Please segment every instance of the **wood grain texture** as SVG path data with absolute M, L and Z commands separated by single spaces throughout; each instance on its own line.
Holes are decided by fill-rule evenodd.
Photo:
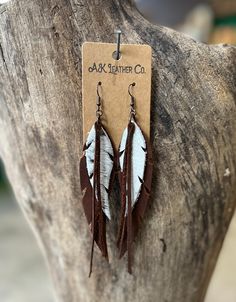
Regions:
M 67 302 L 114 301 L 202 302 L 203 298 L 235 206 L 236 186 L 236 49 L 229 46 L 209 46 L 198 43 L 172 30 L 152 25 L 141 16 L 129 1 L 121 0 L 29 0 L 19 1 L 13 0 L 0 8 L 0 154 L 4 161 L 8 175 L 20 205 L 40 242 L 50 268 L 59 301 Z M 101 259 L 99 251 L 95 250 L 94 272 L 91 280 L 87 278 L 89 261 L 90 235 L 82 208 L 78 166 L 82 150 L 81 77 L 81 44 L 85 41 L 98 41 L 111 42 L 113 38 L 112 31 L 118 27 L 124 32 L 122 39 L 126 43 L 143 43 L 151 45 L 153 49 L 152 108 L 151 138 L 153 143 L 155 163 L 152 196 L 149 209 L 135 244 L 134 275 L 130 277 L 126 270 L 126 259 L 118 260 L 115 246 L 117 225 L 109 225 L 108 234 L 110 265 Z M 113 216 L 117 215 L 117 189 L 113 194 Z

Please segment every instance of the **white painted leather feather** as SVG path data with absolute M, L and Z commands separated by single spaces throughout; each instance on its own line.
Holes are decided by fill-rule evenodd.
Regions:
M 114 153 L 113 149 L 112 144 L 104 128 L 102 126 L 100 136 L 100 185 L 101 195 L 102 209 L 108 219 L 111 219 L 109 200 L 109 190 L 111 175 L 113 169 L 114 161 Z M 86 166 L 90 181 L 92 188 L 93 186 L 94 161 L 95 157 L 95 139 L 96 133 L 94 124 L 88 135 L 86 142 L 86 148 L 85 152 L 86 160 Z
M 144 179 L 144 175 L 146 163 L 147 153 L 146 146 L 146 142 L 141 130 L 134 120 L 130 121 L 135 125 L 132 141 L 132 145 L 131 160 L 131 196 L 132 206 L 133 208 L 138 199 Z M 123 133 L 119 149 L 119 153 L 120 155 L 119 160 L 121 171 L 122 173 L 124 169 L 124 162 L 125 150 L 127 141 L 128 129 L 126 128 Z M 127 213 L 127 200 L 126 202 L 126 215 Z

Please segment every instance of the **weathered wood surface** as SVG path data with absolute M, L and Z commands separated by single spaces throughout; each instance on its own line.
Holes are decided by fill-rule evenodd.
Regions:
M 234 209 L 236 196 L 236 49 L 229 46 L 209 46 L 200 44 L 169 29 L 152 25 L 141 16 L 129 1 L 107 0 L 50 0 L 11 1 L 0 7 L 0 154 L 4 161 L 8 175 L 20 205 L 43 247 L 55 285 L 58 298 L 62 302 L 119 301 L 197 302 L 202 301 Z M 112 31 L 119 26 L 123 32 L 123 42 L 150 44 L 153 48 L 152 125 L 151 133 L 154 149 L 155 160 L 152 200 L 141 231 L 135 243 L 135 267 L 133 276 L 127 275 L 126 259 L 118 260 L 115 245 L 117 224 L 109 226 L 108 234 L 110 265 L 100 259 L 100 254 L 96 249 L 94 271 L 91 279 L 87 279 L 90 243 L 91 239 L 82 209 L 79 183 L 78 164 L 82 149 L 81 74 L 81 45 L 83 41 L 113 41 Z M 114 205 L 113 216 L 117 222 L 117 198 L 113 198 Z

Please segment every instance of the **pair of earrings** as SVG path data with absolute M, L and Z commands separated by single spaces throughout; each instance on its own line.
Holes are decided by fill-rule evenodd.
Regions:
M 101 119 L 102 115 L 102 107 L 99 89 L 102 83 L 98 81 L 97 90 L 97 106 L 96 115 L 97 119 L 89 133 L 83 149 L 83 155 L 80 162 L 80 170 L 81 188 L 84 193 L 82 201 L 86 217 L 88 222 L 91 227 L 92 240 L 89 277 L 92 272 L 93 254 L 95 241 L 102 254 L 108 261 L 108 256 L 106 238 L 106 222 L 111 219 L 109 197 L 114 176 L 114 167 L 118 167 L 118 172 L 121 191 L 121 210 L 117 244 L 119 250 L 120 258 L 128 251 L 128 272 L 132 274 L 132 243 L 142 220 L 145 212 L 151 189 L 152 169 L 152 156 L 150 147 L 136 121 L 135 100 L 134 96 L 131 94 L 130 89 L 135 86 L 135 82 L 129 85 L 128 90 L 131 99 L 130 106 L 130 115 L 128 124 L 122 135 L 118 153 L 117 155 L 114 149 L 112 143 Z

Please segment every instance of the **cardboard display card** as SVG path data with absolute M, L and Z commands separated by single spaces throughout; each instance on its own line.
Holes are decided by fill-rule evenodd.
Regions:
M 103 84 L 99 88 L 102 101 L 102 109 L 103 113 L 101 120 L 114 144 L 117 149 L 123 132 L 128 123 L 130 111 L 130 97 L 128 93 L 128 86 L 135 81 L 136 85 L 130 89 L 135 98 L 136 119 L 146 137 L 149 138 L 150 132 L 150 112 L 151 90 L 151 47 L 147 45 L 139 45 L 135 44 L 131 45 L 121 44 L 121 56 L 119 60 L 113 59 L 113 54 L 116 50 L 116 44 L 106 43 L 85 42 L 82 47 L 82 86 L 83 108 L 83 129 L 84 141 L 96 119 L 96 109 L 97 85 L 99 81 Z

